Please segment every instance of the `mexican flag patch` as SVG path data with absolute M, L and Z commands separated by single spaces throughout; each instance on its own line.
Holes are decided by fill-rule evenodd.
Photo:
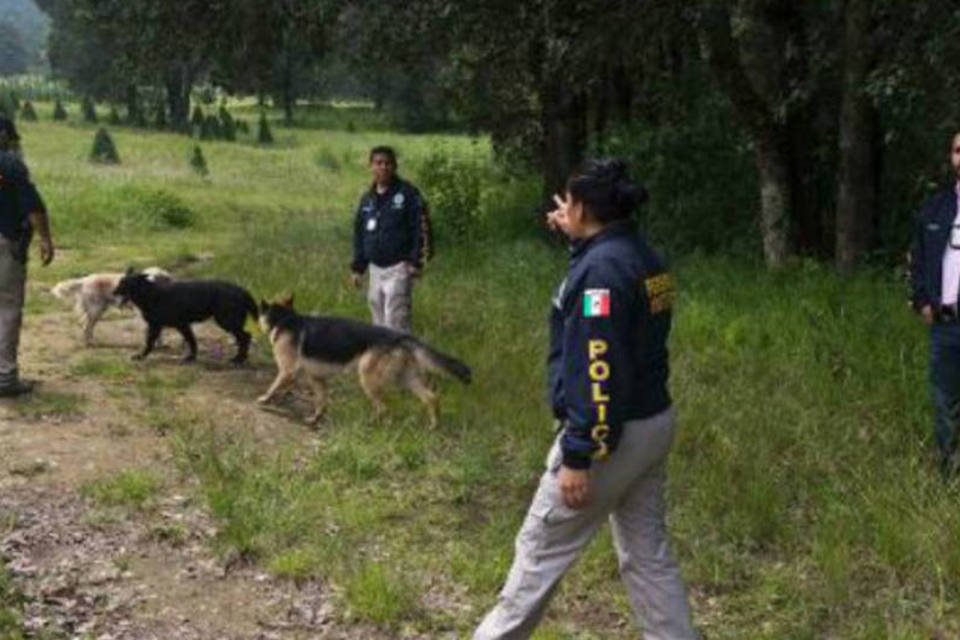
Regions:
M 593 317 L 608 317 L 610 314 L 610 294 L 609 289 L 588 289 L 584 291 L 583 306 L 583 316 L 588 318 Z

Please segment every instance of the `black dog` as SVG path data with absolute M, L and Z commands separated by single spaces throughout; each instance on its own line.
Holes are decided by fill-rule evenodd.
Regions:
M 250 334 L 243 329 L 247 317 L 258 319 L 258 308 L 253 298 L 245 289 L 229 282 L 209 280 L 179 281 L 164 283 L 151 281 L 146 275 L 128 270 L 113 293 L 124 302 L 129 300 L 138 307 L 147 325 L 146 343 L 143 351 L 133 357 L 138 360 L 147 357 L 164 327 L 170 327 L 180 331 L 190 350 L 184 361 L 189 362 L 195 360 L 197 351 L 197 342 L 190 325 L 212 317 L 219 326 L 235 337 L 238 351 L 232 362 L 239 364 L 245 362 L 251 340 Z

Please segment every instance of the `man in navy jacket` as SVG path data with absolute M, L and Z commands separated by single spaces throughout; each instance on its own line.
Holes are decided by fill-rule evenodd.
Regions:
M 355 215 L 354 226 L 354 249 L 351 270 L 355 286 L 360 286 L 363 274 L 369 270 L 368 297 L 373 323 L 406 332 L 410 331 L 413 281 L 420 273 L 428 247 L 424 223 L 424 204 L 418 190 L 412 185 L 396 176 L 397 163 L 394 149 L 382 145 L 370 151 L 370 162 L 373 184 L 363 195 Z
M 915 221 L 910 258 L 911 305 L 930 328 L 930 378 L 935 410 L 935 437 L 939 447 L 941 472 L 946 476 L 951 475 L 957 466 L 958 424 L 960 420 L 960 315 L 958 311 L 958 291 L 960 287 L 960 218 L 958 214 L 958 200 L 960 196 L 960 132 L 953 137 L 950 151 L 951 165 L 957 177 L 956 183 L 937 193 L 925 203 Z

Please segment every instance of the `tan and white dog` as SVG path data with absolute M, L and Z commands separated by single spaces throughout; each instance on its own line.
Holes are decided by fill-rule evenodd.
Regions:
M 91 346 L 93 342 L 93 331 L 96 324 L 107 310 L 112 306 L 119 306 L 121 299 L 113 294 L 125 273 L 96 273 L 82 277 L 58 282 L 50 292 L 61 300 L 75 300 L 75 309 L 83 329 L 83 338 L 85 346 Z M 158 267 L 152 267 L 142 270 L 154 282 L 172 282 L 173 278 L 169 273 Z

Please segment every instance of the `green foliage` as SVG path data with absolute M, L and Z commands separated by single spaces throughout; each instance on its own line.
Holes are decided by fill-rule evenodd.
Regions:
M 84 96 L 81 105 L 82 112 L 84 121 L 88 123 L 97 123 L 98 119 L 94 100 L 88 96 Z
M 119 164 L 120 158 L 117 149 L 112 137 L 106 129 L 102 127 L 97 130 L 94 138 L 92 150 L 90 156 L 90 160 L 97 163 L 106 164 Z
M 118 126 L 122 124 L 122 120 L 120 115 L 115 105 L 111 105 L 109 115 L 108 113 L 107 123 L 112 126 Z
M 233 117 L 224 105 L 221 105 L 219 109 L 218 114 L 220 136 L 223 140 L 230 141 L 235 141 L 237 128 Z
M 396 628 L 402 621 L 411 617 L 416 611 L 415 589 L 405 583 L 404 576 L 398 572 L 389 570 L 381 562 L 364 563 L 351 577 L 346 586 L 345 600 L 355 615 L 385 627 Z
M 67 120 L 68 116 L 67 112 L 61 100 L 58 98 L 55 102 L 53 113 L 53 119 L 56 121 L 63 121 Z
M 447 150 L 436 148 L 418 166 L 419 186 L 429 204 L 435 231 L 439 237 L 447 236 L 456 241 L 465 241 L 478 238 L 482 230 L 481 188 L 485 167 L 474 157 L 453 155 Z
M 190 122 L 191 126 L 194 128 L 195 134 L 199 135 L 198 130 L 202 129 L 206 119 L 204 112 L 201 106 L 198 104 L 193 109 Z
M 8 91 L 2 91 L 0 94 L 0 113 L 10 119 L 16 119 L 17 111 L 13 100 L 12 93 Z
M 198 136 L 200 140 L 214 140 L 218 137 L 219 127 L 219 121 L 213 116 L 206 116 L 203 121 L 198 130 Z
M 237 131 L 245 135 L 249 135 L 250 131 L 249 123 L 245 120 L 241 119 L 236 119 L 235 122 Z
M 68 96 L 69 92 L 61 81 L 55 80 L 45 75 L 19 75 L 4 78 L 0 77 L 0 91 L 13 91 L 22 99 L 34 101 L 52 101 L 56 98 Z
M 112 477 L 91 482 L 82 487 L 82 493 L 91 499 L 100 506 L 109 507 L 122 507 L 137 511 L 143 510 L 149 506 L 161 489 L 161 482 L 151 473 L 140 470 L 127 470 L 119 473 Z
M 188 229 L 196 224 L 196 213 L 178 197 L 162 189 L 145 188 L 147 189 L 127 189 L 128 193 L 133 196 L 139 208 L 137 216 L 145 222 L 148 228 L 159 229 Z
M 9 573 L 5 568 L 0 573 L 0 637 L 4 640 L 22 640 L 26 637 L 22 617 L 22 610 L 26 599 L 23 593 L 15 586 Z
M 25 121 L 32 122 L 36 122 L 38 118 L 36 111 L 31 101 L 27 100 L 22 105 L 20 113 L 20 117 Z
M 169 124 L 167 116 L 167 109 L 165 103 L 162 101 L 157 101 L 155 108 L 154 121 L 153 123 L 155 128 L 159 130 L 164 130 L 168 128 Z
M 200 146 L 196 145 L 193 149 L 189 163 L 194 172 L 203 177 L 206 177 L 209 173 L 206 161 Z
M 259 144 L 264 145 L 268 145 L 273 144 L 274 140 L 268 120 L 265 112 L 261 112 L 258 127 L 258 134 L 257 139 Z

